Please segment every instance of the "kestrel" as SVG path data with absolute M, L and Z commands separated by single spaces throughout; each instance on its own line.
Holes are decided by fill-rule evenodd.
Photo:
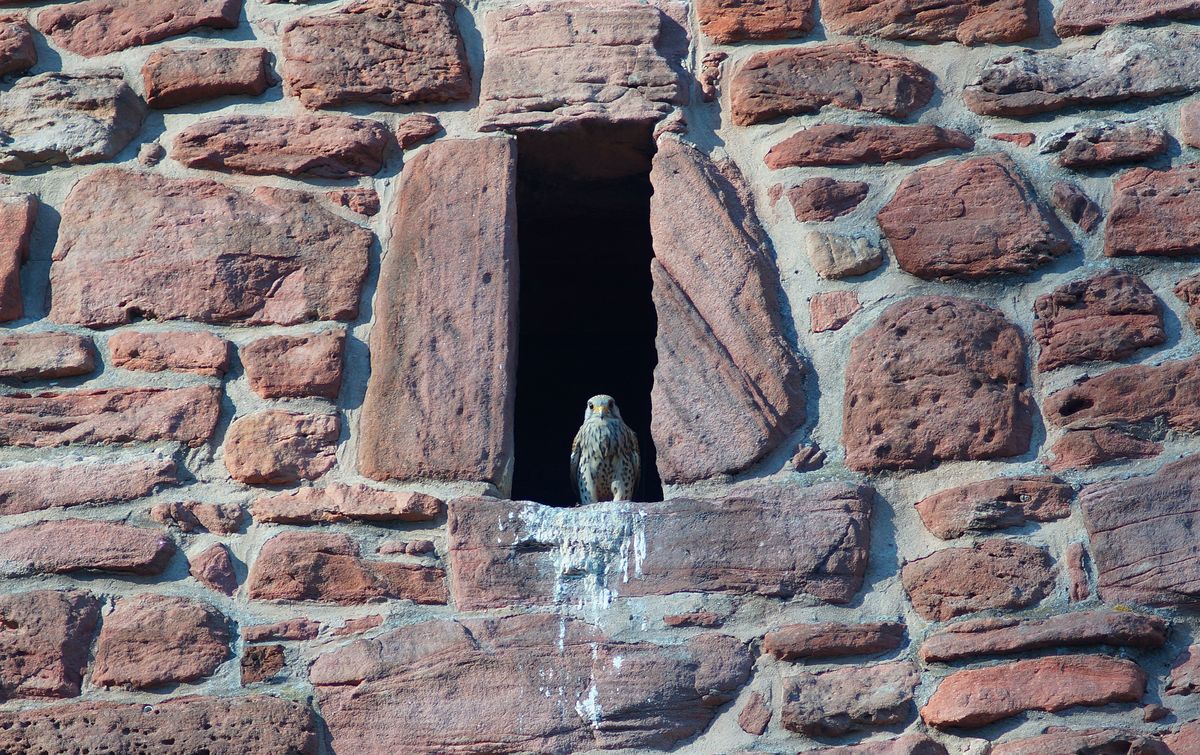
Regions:
M 636 492 L 640 474 L 640 459 L 636 434 L 624 422 L 613 398 L 606 395 L 598 395 L 589 399 L 583 422 L 573 441 L 571 453 L 571 477 L 578 490 L 580 502 L 584 504 L 614 500 L 631 501 Z

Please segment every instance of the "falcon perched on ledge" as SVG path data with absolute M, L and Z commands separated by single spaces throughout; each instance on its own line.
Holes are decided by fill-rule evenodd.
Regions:
M 585 504 L 609 500 L 631 501 L 636 492 L 640 474 L 640 460 L 637 436 L 624 422 L 613 398 L 606 395 L 598 395 L 589 399 L 583 423 L 573 441 L 571 453 L 571 476 L 579 494 L 580 503 Z

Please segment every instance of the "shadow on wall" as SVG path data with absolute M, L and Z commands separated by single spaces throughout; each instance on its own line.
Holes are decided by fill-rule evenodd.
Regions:
M 586 124 L 564 132 L 522 134 L 518 138 L 518 232 L 520 252 L 519 336 L 513 498 L 557 505 L 578 503 L 569 472 L 570 444 L 582 420 L 588 397 L 601 393 L 614 396 L 624 418 L 639 436 L 643 475 L 637 500 L 663 500 L 650 427 L 657 318 L 651 297 L 650 168 L 655 146 L 650 125 Z

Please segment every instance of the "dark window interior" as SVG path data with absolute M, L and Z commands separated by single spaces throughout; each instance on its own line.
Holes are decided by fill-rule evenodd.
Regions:
M 663 500 L 650 430 L 650 397 L 656 360 L 655 341 L 657 322 L 651 296 L 650 262 L 653 256 L 649 223 L 650 163 L 655 147 L 649 127 L 617 127 L 605 124 L 578 127 L 566 132 L 520 134 L 518 138 L 518 232 L 520 251 L 519 333 L 513 498 L 555 505 L 574 505 L 578 500 L 568 472 L 571 441 L 581 423 L 588 398 L 599 393 L 613 395 L 625 420 L 638 434 L 642 469 L 638 501 Z

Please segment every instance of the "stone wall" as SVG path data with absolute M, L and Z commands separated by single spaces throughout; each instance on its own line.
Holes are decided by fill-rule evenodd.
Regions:
M 59 4 L 0 1 L 0 552 L 0 753 L 258 753 L 479 752 L 1200 753 L 1200 269 L 1199 145 L 1200 3 L 1189 0 L 718 0 L 492 2 L 373 0 L 279 4 L 263 0 L 84 0 Z M 653 296 L 659 322 L 652 425 L 667 501 L 562 509 L 508 499 L 513 458 L 519 263 L 516 192 L 520 132 L 565 134 L 565 162 L 620 153 L 630 133 L 653 133 Z

